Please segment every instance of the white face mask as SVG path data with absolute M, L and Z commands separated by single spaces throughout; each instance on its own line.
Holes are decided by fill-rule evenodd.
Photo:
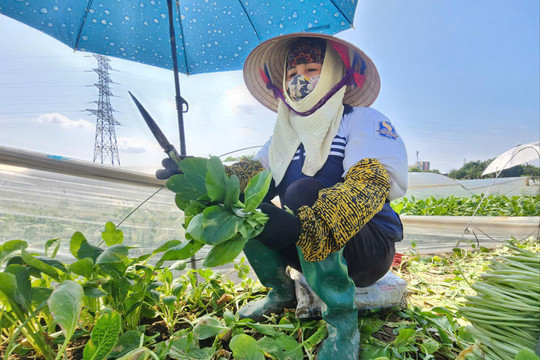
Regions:
M 320 75 L 315 76 L 311 78 L 306 77 L 301 74 L 297 74 L 294 78 L 287 82 L 288 93 L 292 100 L 298 101 L 306 97 L 309 93 L 313 91 L 319 81 Z

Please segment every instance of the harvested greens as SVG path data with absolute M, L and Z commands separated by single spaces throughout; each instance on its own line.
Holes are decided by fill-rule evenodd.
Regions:
M 241 191 L 237 175 L 228 176 L 222 163 L 218 157 L 207 158 L 188 158 L 182 161 L 180 167 L 182 174 L 172 176 L 167 182 L 167 187 L 176 194 L 175 201 L 178 207 L 184 211 L 184 225 L 188 242 L 182 246 L 189 249 L 186 253 L 194 254 L 204 245 L 212 246 L 202 265 L 212 267 L 225 264 L 234 260 L 237 255 L 242 251 L 247 241 L 261 233 L 268 219 L 267 215 L 257 209 L 268 191 L 271 180 L 271 174 L 267 169 L 253 177 L 249 182 L 244 191 L 244 202 L 240 201 L 240 195 Z
M 496 257 L 489 266 L 489 271 L 483 274 L 471 287 L 477 292 L 477 296 L 466 296 L 467 302 L 459 311 L 472 325 L 467 329 L 480 344 L 481 353 L 478 358 L 489 360 L 496 360 L 513 359 L 519 352 L 525 352 L 527 348 L 531 354 L 537 346 L 540 333 L 540 255 L 516 245 L 508 244 L 513 251 L 512 255 Z

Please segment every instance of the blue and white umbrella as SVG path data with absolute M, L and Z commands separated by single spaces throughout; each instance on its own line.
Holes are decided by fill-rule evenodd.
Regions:
M 76 50 L 101 54 L 173 70 L 175 77 L 182 155 L 185 155 L 182 113 L 182 102 L 178 80 L 178 73 L 193 74 L 241 69 L 245 59 L 251 50 L 261 42 L 279 35 L 296 32 L 312 32 L 335 34 L 352 26 L 357 0 L 194 0 L 188 1 L 152 0 L 0 0 L 0 13 L 46 33 Z

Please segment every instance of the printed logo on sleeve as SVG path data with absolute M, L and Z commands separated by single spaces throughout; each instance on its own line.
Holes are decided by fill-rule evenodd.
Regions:
M 379 136 L 387 138 L 394 140 L 396 140 L 398 137 L 397 133 L 394 127 L 390 122 L 386 121 L 379 121 L 379 125 L 377 130 L 376 131 L 379 135 Z

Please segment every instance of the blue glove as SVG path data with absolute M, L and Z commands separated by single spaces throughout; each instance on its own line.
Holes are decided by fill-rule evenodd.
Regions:
M 162 164 L 163 168 L 162 169 L 158 169 L 155 173 L 156 178 L 160 180 L 166 180 L 170 178 L 172 176 L 178 174 L 182 174 L 182 171 L 174 161 L 168 157 L 167 157 L 162 160 Z M 180 155 L 181 160 L 183 160 L 187 158 L 191 158 L 193 156 L 185 155 Z
M 295 244 L 298 240 L 301 230 L 301 224 L 299 219 L 294 215 L 270 203 L 263 203 L 258 207 L 262 212 L 269 216 L 269 219 L 261 233 L 257 238 L 268 248 L 274 250 L 283 248 Z
M 170 178 L 172 176 L 176 174 L 180 174 L 182 173 L 178 166 L 173 160 L 168 157 L 162 160 L 162 164 L 163 168 L 156 171 L 155 174 L 156 178 L 160 180 L 166 180 Z

